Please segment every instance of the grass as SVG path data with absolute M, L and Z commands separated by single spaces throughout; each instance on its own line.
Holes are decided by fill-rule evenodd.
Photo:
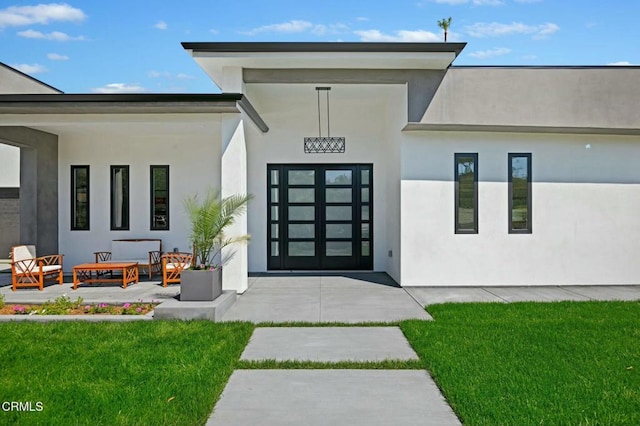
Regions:
M 402 321 L 401 328 L 431 373 L 447 399 L 465 425 L 640 425 L 640 302 L 563 302 L 558 303 L 470 304 L 450 304 L 429 306 L 429 311 L 435 318 L 435 322 L 415 321 Z
M 228 323 L 161 321 L 116 323 L 56 322 L 0 323 L 2 373 L 0 377 L 0 403 L 8 401 L 43 403 L 42 412 L 0 411 L 0 424 L 159 424 L 199 425 L 205 423 L 234 369 L 428 369 L 461 420 L 467 425 L 621 425 L 640 424 L 640 302 L 563 302 L 559 303 L 462 304 L 433 305 L 428 308 L 437 321 L 410 320 L 399 323 L 401 328 L 420 357 L 419 361 L 390 360 L 378 362 L 239 361 L 240 354 L 248 342 L 255 325 L 247 323 Z M 315 326 L 319 324 L 290 323 L 286 326 Z M 321 326 L 353 325 L 336 323 Z
M 162 424 L 196 425 L 205 423 L 236 365 L 254 327 L 248 323 L 213 323 L 206 321 L 147 321 L 120 323 L 55 322 L 47 323 L 0 323 L 2 373 L 0 377 L 0 401 L 42 402 L 43 410 L 39 412 L 0 411 L 0 424 L 103 424 L 107 425 Z
M 243 369 L 260 369 L 264 370 L 269 369 L 387 369 L 391 370 L 400 369 L 425 369 L 423 362 L 419 360 L 392 360 L 370 361 L 351 361 L 329 362 L 289 360 L 285 361 L 277 361 L 272 359 L 268 360 L 251 361 L 245 360 L 240 360 L 236 368 Z

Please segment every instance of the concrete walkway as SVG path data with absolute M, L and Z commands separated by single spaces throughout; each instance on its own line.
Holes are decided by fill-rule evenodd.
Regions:
M 281 322 L 343 322 L 347 323 L 370 322 L 390 322 L 413 318 L 420 319 L 432 319 L 421 305 L 385 273 L 310 273 L 308 274 L 258 274 L 250 277 L 249 288 L 223 316 L 222 321 Z
M 408 287 L 404 288 L 416 301 L 425 306 L 442 303 L 481 302 L 498 302 L 505 303 L 530 301 L 531 302 L 586 301 L 609 301 L 614 300 L 627 301 L 640 300 L 640 285 L 629 285 L 627 286 L 551 286 L 529 287 Z
M 225 426 L 266 425 L 402 425 L 459 425 L 460 423 L 428 373 L 423 370 L 329 370 L 291 370 L 236 370 L 231 377 L 207 424 Z M 350 361 L 412 360 L 418 357 L 397 327 L 341 327 L 320 328 L 257 328 L 242 356 L 245 360 L 262 360 L 266 359 L 333 362 Z

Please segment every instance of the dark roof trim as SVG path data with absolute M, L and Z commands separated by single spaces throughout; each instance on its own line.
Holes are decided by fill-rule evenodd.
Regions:
M 19 196 L 20 188 L 16 187 L 1 187 L 0 190 L 0 199 L 17 199 L 21 198 Z
M 58 92 L 61 94 L 64 93 L 60 90 L 29 75 L 8 65 L 1 62 L 0 61 L 0 66 L 1 66 L 10 70 L 11 71 L 21 75 L 33 81 Z
M 640 65 L 546 65 L 484 65 L 452 65 L 449 69 L 609 69 L 607 70 L 616 69 L 640 69 Z
M 401 130 L 406 131 L 448 131 L 471 132 L 498 132 L 521 133 L 567 134 L 584 134 L 607 135 L 640 135 L 640 128 L 612 128 L 578 127 L 540 126 L 500 125 L 480 125 L 458 124 L 434 124 L 410 122 Z
M 269 130 L 268 126 L 263 120 L 253 106 L 246 97 L 244 97 L 238 101 L 238 105 L 249 117 L 263 133 L 267 133 Z
M 267 132 L 269 128 L 248 100 L 243 94 L 232 93 L 228 94 L 34 94 L 0 95 L 0 114 L 79 114 L 102 113 L 106 114 L 145 113 L 235 113 L 244 112 L 256 125 L 263 132 Z
M 199 52 L 225 52 L 229 53 L 270 52 L 425 52 L 454 52 L 457 56 L 467 44 L 465 43 L 381 43 L 359 42 L 239 42 L 182 42 L 183 49 Z

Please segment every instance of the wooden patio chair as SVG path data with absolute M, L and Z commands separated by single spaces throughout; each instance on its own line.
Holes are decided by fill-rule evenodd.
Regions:
M 38 287 L 42 292 L 45 279 L 49 277 L 55 277 L 59 284 L 63 285 L 63 255 L 58 254 L 40 257 L 36 257 L 36 249 L 34 245 L 22 245 L 12 247 L 11 255 L 12 289 L 14 292 L 19 287 Z
M 162 263 L 163 285 L 165 288 L 168 283 L 179 283 L 182 270 L 189 268 L 193 260 L 193 256 L 191 253 L 177 252 L 173 252 L 162 255 Z

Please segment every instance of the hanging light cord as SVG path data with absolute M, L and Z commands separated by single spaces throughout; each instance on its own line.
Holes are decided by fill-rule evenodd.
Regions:
M 318 119 L 319 137 L 322 137 L 321 132 L 321 123 L 320 104 L 320 91 L 317 87 L 316 92 L 317 90 L 317 103 Z
M 328 90 L 326 91 L 327 97 L 327 137 L 330 137 L 330 123 L 329 104 L 329 92 Z

